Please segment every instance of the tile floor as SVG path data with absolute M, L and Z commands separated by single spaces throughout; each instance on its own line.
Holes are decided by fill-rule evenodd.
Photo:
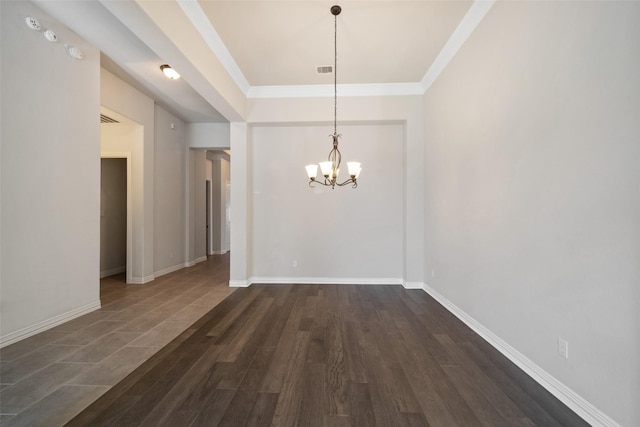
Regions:
M 228 287 L 229 273 L 229 254 L 210 256 L 207 261 L 164 276 L 144 285 L 124 285 L 124 274 L 101 280 L 101 309 L 85 315 L 6 347 L 0 350 L 0 426 L 58 426 L 63 425 L 172 340 L 231 293 L 233 289 Z

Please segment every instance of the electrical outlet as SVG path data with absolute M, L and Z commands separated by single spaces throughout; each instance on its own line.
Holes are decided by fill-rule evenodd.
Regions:
M 297 268 L 298 264 L 297 260 L 293 260 L 292 262 L 292 266 L 293 268 Z
M 558 340 L 558 353 L 565 358 L 568 359 L 568 342 L 565 340 L 559 337 Z
M 435 278 L 435 269 L 432 269 L 431 272 L 431 277 L 434 278 Z

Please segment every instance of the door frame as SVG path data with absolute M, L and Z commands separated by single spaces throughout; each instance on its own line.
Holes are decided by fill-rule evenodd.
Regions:
M 212 254 L 212 218 L 211 219 L 212 213 L 212 193 L 211 195 L 212 187 L 212 181 L 206 178 L 205 183 L 205 193 L 206 191 L 205 200 L 206 210 L 205 214 L 206 218 L 205 222 L 206 224 L 206 254 L 207 256 Z

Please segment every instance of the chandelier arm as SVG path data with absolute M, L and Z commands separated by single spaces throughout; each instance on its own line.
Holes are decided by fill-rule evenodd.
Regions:
M 325 182 L 314 180 L 310 180 L 308 183 L 309 187 L 314 188 L 315 188 L 313 184 L 318 184 L 324 186 L 333 186 L 329 180 L 328 182 L 325 178 Z
M 335 167 L 335 169 L 338 169 L 341 163 L 341 153 L 338 148 L 338 140 L 340 136 L 341 138 L 341 134 L 334 133 L 333 135 L 329 135 L 333 138 L 333 147 L 330 152 L 328 158 L 328 160 L 334 163 Z M 333 154 L 333 159 L 332 157 Z
M 330 151 L 330 152 L 328 156 L 328 161 L 332 162 L 334 165 L 335 169 L 338 169 L 341 163 L 341 155 L 340 151 L 336 148 L 335 148 Z
M 340 186 L 344 186 L 348 184 L 353 183 L 352 187 L 355 188 L 357 187 L 357 180 L 352 179 L 354 178 L 349 178 L 349 179 L 341 183 L 336 183 L 336 185 Z

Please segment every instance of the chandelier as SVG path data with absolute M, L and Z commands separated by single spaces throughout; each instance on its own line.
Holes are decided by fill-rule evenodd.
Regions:
M 341 161 L 341 154 L 338 148 L 338 140 L 342 135 L 337 133 L 337 17 L 341 12 L 341 7 L 337 5 L 333 5 L 330 10 L 334 18 L 334 133 L 330 136 L 333 140 L 333 147 L 329 153 L 327 161 L 319 163 L 322 175 L 324 179 L 320 181 L 316 179 L 318 168 L 316 164 L 306 166 L 306 170 L 309 178 L 309 186 L 313 188 L 315 183 L 325 186 L 330 186 L 333 190 L 336 186 L 344 186 L 351 183 L 352 188 L 357 188 L 357 179 L 361 170 L 361 163 L 357 162 L 347 162 L 349 178 L 343 182 L 338 182 L 338 178 Z

